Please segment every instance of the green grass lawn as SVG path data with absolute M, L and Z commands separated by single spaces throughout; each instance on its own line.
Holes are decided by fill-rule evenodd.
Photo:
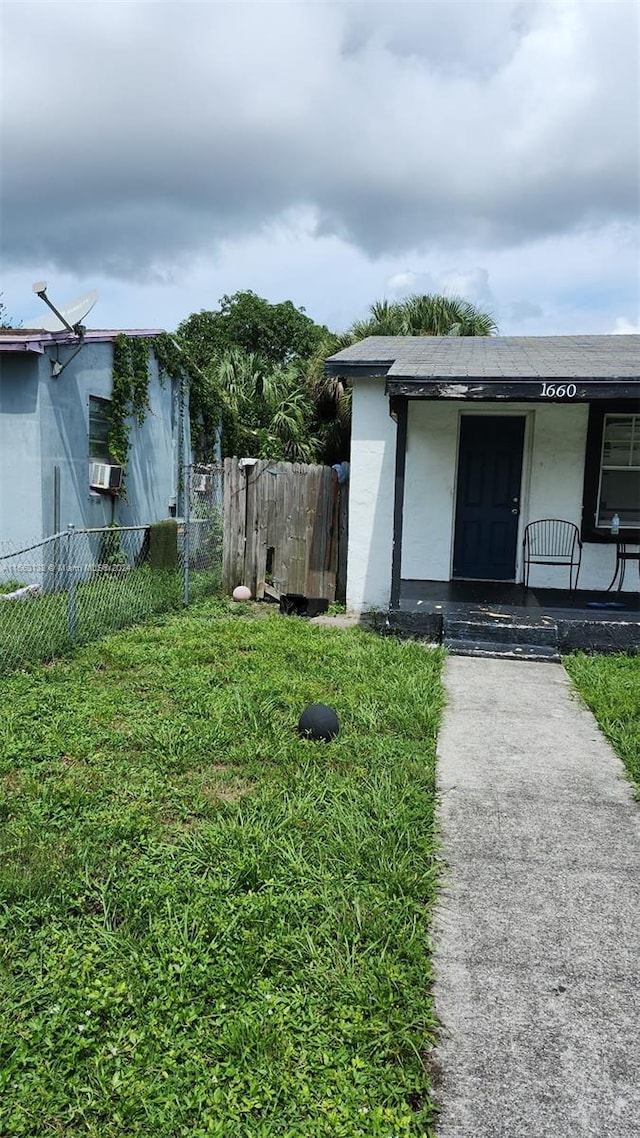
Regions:
M 630 776 L 640 791 L 640 656 L 621 655 L 595 656 L 578 655 L 565 658 L 564 664 L 574 684 L 594 714 L 600 726 L 623 761 Z
M 435 738 L 442 702 L 441 653 L 356 630 L 335 631 L 277 615 L 254 619 L 210 602 L 84 648 L 69 659 L 0 680 L 1 980 L 0 1132 L 4 1136 L 290 1138 L 431 1136 L 433 1117 L 425 1059 L 436 1033 L 430 991 L 429 914 L 438 875 L 433 831 Z M 343 724 L 339 738 L 329 745 L 299 739 L 294 728 L 303 706 L 316 700 L 334 705 Z

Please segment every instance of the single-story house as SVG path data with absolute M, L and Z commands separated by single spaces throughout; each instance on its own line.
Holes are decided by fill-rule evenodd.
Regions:
M 559 518 L 579 526 L 582 549 L 579 589 L 606 591 L 612 582 L 618 550 L 634 551 L 640 539 L 640 336 L 600 336 L 562 337 L 370 337 L 330 357 L 326 371 L 353 386 L 347 602 L 352 611 L 399 608 L 404 596 L 418 596 L 420 582 L 521 582 L 523 578 L 523 540 L 526 524 L 544 518 Z M 531 565 L 531 586 L 541 588 L 568 588 L 568 575 L 565 566 Z M 638 591 L 638 563 L 629 561 L 623 589 Z
M 114 523 L 125 526 L 144 525 L 180 513 L 181 469 L 190 456 L 188 392 L 180 375 L 166 375 L 159 366 L 153 346 L 157 331 L 86 331 L 81 336 L 66 332 L 6 328 L 0 331 L 0 544 L 15 549 L 64 530 L 71 524 L 78 528 L 100 527 Z M 120 470 L 109 449 L 109 419 L 113 394 L 114 345 L 122 334 L 131 341 L 148 340 L 146 408 L 142 416 L 128 419 L 129 451 L 125 471 Z

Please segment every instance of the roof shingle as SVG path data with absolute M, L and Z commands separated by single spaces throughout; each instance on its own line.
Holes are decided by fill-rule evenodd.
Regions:
M 427 379 L 475 378 L 480 379 L 640 379 L 640 335 L 595 335 L 589 336 L 510 337 L 369 337 L 329 357 L 326 368 L 331 374 L 366 375 L 366 369 L 388 368 L 387 378 Z

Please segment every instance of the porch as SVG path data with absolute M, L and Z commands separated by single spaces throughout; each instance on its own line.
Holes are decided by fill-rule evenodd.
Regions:
M 325 363 L 329 374 L 353 382 L 353 404 L 347 604 L 352 611 L 389 610 L 389 622 L 424 623 L 428 615 L 439 639 L 479 641 L 490 628 L 501 643 L 517 643 L 511 632 L 521 622 L 553 653 L 579 646 L 597 651 L 604 638 L 634 648 L 638 643 L 636 552 L 640 538 L 640 338 L 629 336 L 535 337 L 372 337 L 339 352 Z M 570 524 L 577 536 L 580 592 L 572 595 L 556 587 L 569 582 L 550 551 L 532 558 L 529 525 L 551 519 Z M 453 628 L 456 603 L 481 609 L 470 614 L 483 627 Z M 532 589 L 523 596 L 519 583 L 526 578 Z M 611 583 L 619 592 L 608 594 Z
M 399 604 L 388 612 L 387 629 L 398 634 L 443 643 L 452 653 L 482 656 L 495 656 L 556 661 L 564 654 L 579 650 L 587 652 L 640 652 L 640 592 L 607 592 L 599 590 L 570 590 L 533 587 L 524 591 L 521 585 L 508 582 L 401 580 Z

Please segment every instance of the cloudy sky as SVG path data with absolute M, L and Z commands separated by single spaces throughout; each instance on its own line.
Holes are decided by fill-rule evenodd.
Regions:
M 336 2 L 324 0 L 200 0 L 112 0 L 106 2 L 4 1 L 1 8 L 3 129 L 0 287 L 9 314 L 25 324 L 41 309 L 31 282 L 45 278 L 57 304 L 96 286 L 101 292 L 92 327 L 173 327 L 193 310 L 214 307 L 222 294 L 250 288 L 273 301 L 291 299 L 317 320 L 342 330 L 377 298 L 434 290 L 460 293 L 494 313 L 504 334 L 638 331 L 638 106 L 638 5 L 621 0 L 443 0 Z

